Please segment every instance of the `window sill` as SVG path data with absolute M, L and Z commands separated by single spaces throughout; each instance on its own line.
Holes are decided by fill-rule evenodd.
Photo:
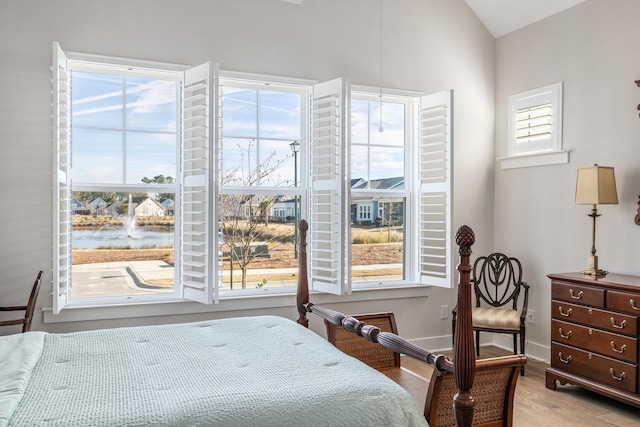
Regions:
M 501 163 L 502 170 L 509 169 L 540 166 L 569 163 L 569 155 L 570 151 L 554 151 L 548 152 L 527 154 L 498 158 Z
M 296 305 L 295 287 L 290 292 L 268 295 L 264 293 L 238 296 L 229 296 L 221 299 L 219 304 L 206 305 L 177 298 L 156 299 L 152 301 L 143 299 L 111 304 L 106 304 L 102 301 L 91 304 L 69 304 L 58 315 L 54 315 L 51 308 L 43 308 L 44 316 L 44 323 L 59 323 L 160 316 L 197 314 L 202 313 L 215 313 L 236 311 L 240 312 L 245 311 L 279 308 L 290 308 L 295 309 Z M 430 295 L 430 286 L 408 284 L 410 285 L 400 286 L 359 289 L 354 289 L 351 295 L 340 296 L 322 293 L 312 293 L 311 298 L 314 303 L 321 304 L 344 303 L 407 298 L 426 297 Z

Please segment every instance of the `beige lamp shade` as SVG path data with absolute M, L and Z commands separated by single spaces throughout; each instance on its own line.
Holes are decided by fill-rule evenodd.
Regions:
M 614 167 L 603 167 L 596 164 L 592 167 L 586 168 L 579 168 L 577 174 L 575 204 L 586 204 L 590 205 L 607 204 L 618 204 L 616 185 L 614 171 Z

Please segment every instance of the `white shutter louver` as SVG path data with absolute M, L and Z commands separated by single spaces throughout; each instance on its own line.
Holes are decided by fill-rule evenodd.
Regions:
M 66 304 L 70 296 L 71 280 L 71 189 L 69 176 L 70 162 L 70 141 L 69 136 L 70 116 L 69 105 L 70 101 L 68 68 L 66 56 L 57 42 L 53 42 L 52 83 L 52 138 L 54 162 L 53 169 L 53 188 L 54 192 L 53 203 L 54 226 L 53 239 L 53 314 L 58 314 Z
M 452 263 L 453 255 L 451 245 L 452 209 L 451 205 L 452 195 L 452 161 L 453 157 L 452 146 L 452 114 L 453 94 L 451 90 L 421 97 L 420 119 L 419 160 L 419 187 L 420 191 L 418 204 L 419 254 L 418 276 L 422 284 L 446 287 L 452 287 Z
M 348 79 L 339 78 L 331 81 L 314 85 L 312 105 L 311 171 L 310 230 L 310 267 L 311 289 L 341 295 L 350 293 L 350 252 L 348 248 L 350 241 L 349 199 L 350 197 L 349 178 L 350 157 L 349 153 L 350 119 L 350 84 Z
M 562 151 L 562 83 L 558 83 L 510 96 L 509 97 L 508 144 L 508 153 L 509 157 L 538 153 L 558 151 Z
M 516 119 L 515 132 L 516 144 L 536 141 L 544 139 L 549 139 L 551 135 L 552 125 L 552 105 L 549 103 L 521 109 L 516 112 Z
M 209 62 L 185 71 L 183 80 L 182 109 L 182 142 L 180 232 L 181 249 L 180 264 L 180 281 L 183 298 L 207 304 L 218 301 L 218 293 L 221 277 L 221 268 L 218 263 L 220 258 L 218 253 L 220 244 L 217 216 L 217 203 L 218 195 L 214 181 L 218 170 L 218 102 L 217 65 Z

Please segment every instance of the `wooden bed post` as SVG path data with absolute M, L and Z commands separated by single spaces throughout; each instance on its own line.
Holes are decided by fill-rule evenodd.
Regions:
M 460 262 L 457 267 L 459 275 L 456 329 L 454 335 L 454 346 L 453 353 L 454 375 L 458 392 L 454 397 L 453 406 L 457 426 L 472 426 L 475 402 L 471 392 L 474 380 L 476 363 L 472 325 L 472 310 L 470 276 L 472 269 L 469 260 L 471 253 L 471 247 L 475 241 L 475 237 L 471 228 L 465 225 L 458 229 L 456 236 L 456 242 L 459 247 Z
M 296 224 L 299 230 L 300 239 L 299 250 L 299 264 L 297 295 L 296 299 L 297 303 L 298 316 L 296 322 L 304 327 L 308 328 L 307 308 L 306 308 L 309 303 L 309 291 L 307 273 L 307 256 L 306 252 L 307 240 L 306 242 L 308 226 L 307 220 L 302 219 L 299 224 Z

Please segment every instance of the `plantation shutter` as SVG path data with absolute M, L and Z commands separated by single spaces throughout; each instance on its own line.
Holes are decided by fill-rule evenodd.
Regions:
M 71 184 L 68 174 L 70 167 L 69 119 L 70 115 L 69 106 L 70 97 L 69 90 L 69 79 L 66 55 L 57 42 L 53 42 L 52 83 L 52 116 L 53 172 L 53 209 L 54 221 L 53 244 L 53 314 L 58 314 L 67 303 L 69 297 L 71 285 Z
M 221 278 L 221 267 L 218 263 L 220 238 L 217 217 L 217 206 L 218 194 L 215 179 L 219 169 L 218 140 L 218 87 L 217 83 L 218 75 L 217 64 L 208 62 L 184 71 L 182 102 L 182 142 L 180 225 L 181 254 L 180 259 L 180 284 L 183 298 L 207 304 L 218 301 L 218 294 Z
M 349 147 L 350 131 L 350 83 L 348 79 L 340 78 L 331 81 L 318 84 L 313 87 L 312 111 L 311 166 L 310 235 L 310 267 L 311 289 L 319 291 L 341 295 L 350 293 L 350 252 L 348 248 L 350 240 L 350 222 L 349 218 L 350 206 L 349 170 L 350 162 Z
M 420 128 L 419 151 L 419 201 L 418 205 L 419 251 L 418 276 L 422 284 L 444 287 L 452 287 L 452 262 L 453 258 L 452 247 L 452 173 L 453 162 L 452 141 L 453 119 L 452 114 L 453 94 L 451 90 L 421 97 L 420 117 L 419 124 Z

